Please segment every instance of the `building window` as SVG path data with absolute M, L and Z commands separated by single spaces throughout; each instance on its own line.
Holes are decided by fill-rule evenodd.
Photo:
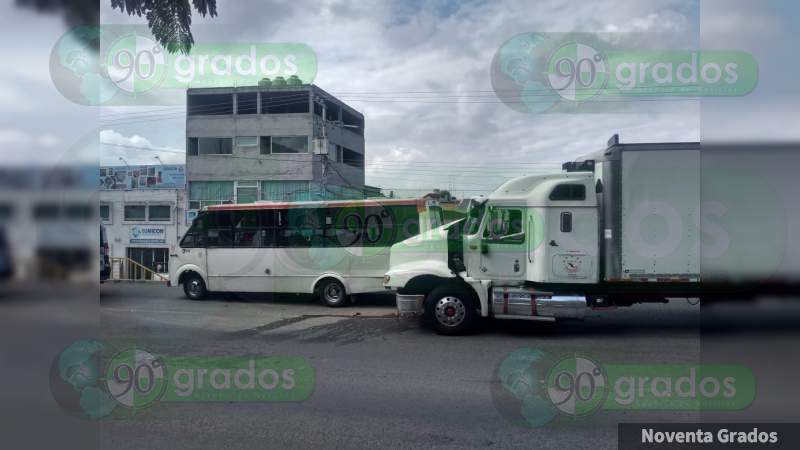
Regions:
M 0 222 L 5 221 L 11 220 L 14 214 L 14 208 L 12 205 L 8 204 L 0 204 Z
M 187 151 L 190 156 L 205 155 L 216 155 L 220 154 L 224 155 L 228 155 L 232 154 L 232 138 L 188 138 L 188 146 Z
M 239 136 L 235 138 L 237 147 L 253 147 L 258 145 L 258 136 Z
M 342 156 L 340 160 L 338 160 L 342 162 L 353 167 L 360 168 L 364 168 L 364 158 L 363 154 L 361 154 L 347 148 L 342 148 Z
M 237 114 L 242 115 L 257 114 L 258 98 L 258 94 L 255 92 L 250 92 L 246 93 L 237 93 Z
M 65 206 L 65 217 L 69 220 L 87 221 L 93 219 L 93 207 L 89 204 L 71 204 Z
M 193 95 L 188 95 L 187 102 L 188 115 L 233 115 L 233 94 L 195 94 Z
M 255 203 L 258 199 L 259 188 L 258 187 L 258 181 L 236 181 L 236 203 Z
M 171 221 L 171 205 L 148 205 L 148 221 Z
M 99 204 L 99 212 L 101 223 L 112 223 L 112 209 L 110 204 L 104 203 Z
M 234 183 L 231 181 L 195 181 L 189 183 L 189 197 L 190 203 L 199 207 L 191 209 L 199 209 L 207 206 L 233 202 L 234 194 Z
M 274 153 L 308 153 L 308 136 L 273 136 L 271 140 L 272 141 L 271 152 Z
M 363 137 L 364 131 L 364 118 L 351 113 L 344 108 L 342 111 L 342 119 L 343 127 Z
M 317 200 L 320 198 L 314 195 L 311 183 L 307 181 L 285 181 L 263 180 L 260 183 L 261 201 L 302 201 Z
M 283 90 L 279 91 L 262 91 L 261 96 L 261 114 L 309 113 L 310 96 L 309 91 L 288 91 Z
M 129 221 L 146 221 L 146 205 L 124 205 L 124 220 Z
M 39 204 L 34 206 L 33 211 L 33 216 L 35 220 L 53 220 L 59 218 L 61 211 L 60 205 L 53 203 L 47 203 L 45 204 Z
M 198 154 L 198 138 L 187 138 L 187 155 L 192 156 L 197 156 Z
M 260 152 L 262 155 L 266 155 L 271 154 L 271 146 L 272 140 L 270 136 L 261 136 L 260 139 Z

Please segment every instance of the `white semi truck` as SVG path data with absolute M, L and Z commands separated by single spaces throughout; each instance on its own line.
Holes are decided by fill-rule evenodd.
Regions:
M 391 249 L 389 270 L 384 277 L 384 288 L 397 291 L 397 304 L 401 315 L 424 315 L 441 334 L 464 334 L 481 317 L 546 321 L 583 318 L 586 309 L 627 306 L 642 302 L 666 302 L 668 298 L 742 299 L 769 294 L 800 293 L 800 240 L 792 238 L 800 231 L 800 186 L 796 170 L 800 167 L 800 151 L 793 145 L 702 145 L 698 143 L 621 144 L 615 134 L 605 150 L 563 165 L 563 172 L 518 177 L 503 184 L 487 197 L 474 199 L 467 217 L 395 244 Z

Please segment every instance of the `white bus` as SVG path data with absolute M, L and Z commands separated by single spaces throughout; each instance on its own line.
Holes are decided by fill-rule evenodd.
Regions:
M 178 248 L 171 252 L 169 265 L 171 285 L 182 285 L 187 298 L 197 300 L 204 298 L 209 291 L 235 292 L 314 293 L 328 306 L 342 306 L 348 303 L 350 294 L 384 291 L 382 279 L 389 266 L 389 249 L 395 243 L 439 226 L 442 220 L 441 209 L 436 202 L 424 199 L 376 199 L 370 200 L 295 202 L 263 202 L 209 206 L 200 212 L 181 240 Z

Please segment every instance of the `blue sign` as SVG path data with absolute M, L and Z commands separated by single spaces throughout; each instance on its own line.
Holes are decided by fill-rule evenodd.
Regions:
M 151 244 L 161 244 L 166 243 L 166 230 L 164 226 L 152 226 L 147 225 L 143 226 L 133 226 L 130 230 L 130 243 Z

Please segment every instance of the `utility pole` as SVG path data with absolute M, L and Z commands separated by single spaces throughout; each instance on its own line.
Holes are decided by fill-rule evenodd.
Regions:
M 315 100 L 321 107 L 321 137 L 325 150 L 325 152 L 321 154 L 322 168 L 320 183 L 320 194 L 324 200 L 327 196 L 327 175 L 328 163 L 327 150 L 328 146 L 327 141 L 327 111 L 325 101 L 320 96 L 316 96 Z

